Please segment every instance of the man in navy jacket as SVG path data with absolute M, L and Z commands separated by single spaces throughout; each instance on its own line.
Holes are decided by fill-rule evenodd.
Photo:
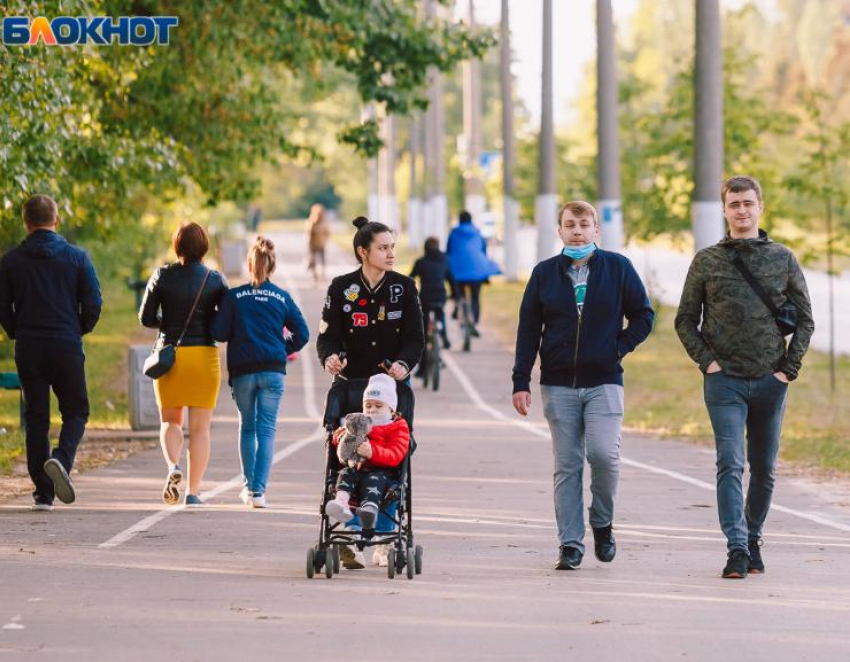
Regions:
M 555 569 L 578 569 L 584 554 L 583 486 L 582 479 L 585 456 L 590 466 L 593 500 L 588 514 L 593 531 L 596 557 L 603 562 L 612 562 L 617 550 L 611 528 L 619 473 L 619 443 L 624 410 L 622 359 L 649 335 L 655 317 L 642 283 L 627 257 L 597 248 L 594 241 L 599 232 L 596 210 L 584 201 L 571 201 L 560 209 L 558 232 L 564 246 L 563 253 L 539 263 L 532 272 L 521 303 L 513 377 L 513 404 L 517 412 L 526 417 L 531 404 L 530 382 L 533 365 L 539 352 L 541 363 L 541 389 L 545 416 L 551 430 L 555 460 L 554 497 L 560 547 Z M 629 324 L 623 329 L 624 316 Z
M 57 233 L 58 216 L 56 202 L 48 196 L 34 195 L 24 204 L 23 215 L 28 236 L 19 246 L 7 252 L 0 261 L 0 323 L 10 339 L 16 339 L 15 358 L 25 402 L 26 439 L 28 471 L 35 486 L 33 494 L 36 510 L 52 510 L 54 495 L 67 504 L 76 499 L 70 476 L 77 447 L 84 434 L 89 412 L 82 336 L 93 330 L 100 316 L 102 301 L 99 282 L 88 254 L 81 248 L 73 246 Z M 62 423 L 57 447 L 51 453 L 49 436 L 51 387 L 57 397 Z

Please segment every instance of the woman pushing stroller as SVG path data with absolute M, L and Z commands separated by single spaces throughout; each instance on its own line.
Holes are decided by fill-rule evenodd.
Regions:
M 360 266 L 357 270 L 333 279 L 327 291 L 316 345 L 319 360 L 326 371 L 333 375 L 336 381 L 347 379 L 368 379 L 375 375 L 384 374 L 396 380 L 407 380 L 411 371 L 419 361 L 424 347 L 423 317 L 415 283 L 411 278 L 395 272 L 395 237 L 388 226 L 359 217 L 352 221 L 357 230 L 353 240 L 354 254 Z M 362 553 L 342 548 L 343 564 L 349 568 L 363 568 Z M 393 531 L 394 523 L 381 512 L 375 528 L 377 532 Z M 372 560 L 380 564 L 385 562 L 383 556 L 386 550 L 376 550 Z M 413 425 L 410 411 L 407 424 Z

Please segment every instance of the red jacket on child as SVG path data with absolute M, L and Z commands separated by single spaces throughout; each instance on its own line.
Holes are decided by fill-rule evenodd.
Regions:
M 363 460 L 363 468 L 394 468 L 400 465 L 408 451 L 410 435 L 409 428 L 405 420 L 400 417 L 388 424 L 372 428 L 367 437 L 372 447 L 372 458 Z M 338 445 L 340 439 L 345 432 L 344 428 L 338 428 L 333 436 L 333 446 Z

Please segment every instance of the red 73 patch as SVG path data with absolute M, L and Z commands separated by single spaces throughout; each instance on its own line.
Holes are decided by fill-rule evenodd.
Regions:
M 364 327 L 368 326 L 368 314 L 363 312 L 356 312 L 352 314 L 353 326 L 356 327 Z

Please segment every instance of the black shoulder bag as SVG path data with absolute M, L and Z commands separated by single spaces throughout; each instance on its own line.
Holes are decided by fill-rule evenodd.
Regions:
M 783 336 L 787 336 L 792 334 L 796 331 L 797 325 L 797 306 L 788 299 L 778 308 L 765 291 L 761 285 L 744 263 L 739 253 L 735 250 L 734 254 L 733 263 L 750 286 L 771 312 L 780 331 Z
M 182 331 L 176 343 L 172 344 L 168 344 L 158 345 L 159 341 L 153 347 L 151 353 L 144 362 L 143 371 L 145 375 L 155 380 L 160 378 L 166 374 L 173 366 L 176 360 L 176 349 L 180 344 L 185 334 L 192 316 L 196 308 L 207 281 L 209 277 L 210 271 L 208 270 L 193 303 Z

